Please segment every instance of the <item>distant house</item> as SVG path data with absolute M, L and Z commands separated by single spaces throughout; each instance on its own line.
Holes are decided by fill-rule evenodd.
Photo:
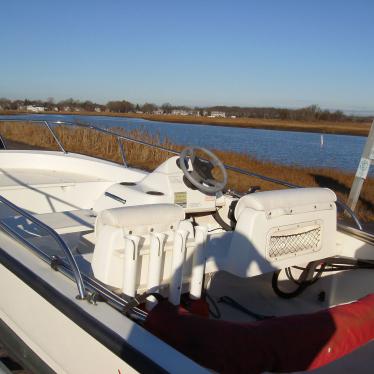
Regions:
M 172 115 L 176 115 L 187 116 L 192 114 L 192 111 L 188 110 L 180 109 L 173 109 L 171 113 Z
M 45 108 L 41 106 L 27 105 L 26 110 L 30 112 L 41 112 L 45 111 Z
M 59 110 L 59 109 L 56 105 L 53 109 L 53 111 L 58 112 Z
M 94 111 L 100 113 L 101 112 L 101 108 L 100 107 L 96 107 L 95 106 Z
M 226 118 L 226 113 L 221 111 L 212 111 L 209 117 L 214 118 Z
M 63 109 L 63 111 L 68 112 L 72 111 L 70 110 L 72 109 L 68 106 L 64 106 Z
M 158 110 L 154 110 L 153 113 L 154 114 L 158 115 L 162 115 L 164 113 L 162 109 L 156 109 Z

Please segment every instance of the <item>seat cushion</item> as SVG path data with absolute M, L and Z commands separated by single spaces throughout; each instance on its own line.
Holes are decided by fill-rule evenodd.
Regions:
M 169 225 L 184 220 L 185 216 L 185 213 L 183 208 L 177 205 L 169 204 L 154 204 L 150 205 L 141 205 L 108 209 L 103 211 L 99 214 L 98 219 L 103 224 L 123 228 L 128 227 L 143 226 L 156 224 L 157 225 L 162 224 Z

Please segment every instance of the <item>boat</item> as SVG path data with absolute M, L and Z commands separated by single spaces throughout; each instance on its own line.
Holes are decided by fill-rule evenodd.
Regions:
M 28 126 L 43 125 L 57 143 L 58 151 L 8 149 L 6 137 L 0 138 L 0 342 L 29 371 L 35 373 L 212 373 L 303 372 L 313 370 L 317 373 L 370 372 L 374 348 L 374 236 L 365 230 L 357 216 L 327 188 L 301 187 L 222 163 L 215 154 L 205 148 L 187 147 L 180 152 L 123 135 L 112 130 L 84 124 L 55 121 L 24 121 Z M 55 128 L 62 125 L 76 127 L 115 136 L 122 155 L 123 164 L 67 151 Z M 128 166 L 123 141 L 139 144 L 167 153 L 167 159 L 151 172 Z M 255 177 L 277 183 L 280 189 L 264 191 L 249 187 L 248 193 L 239 193 L 227 187 L 231 173 Z M 343 221 L 338 220 L 343 210 L 346 216 Z

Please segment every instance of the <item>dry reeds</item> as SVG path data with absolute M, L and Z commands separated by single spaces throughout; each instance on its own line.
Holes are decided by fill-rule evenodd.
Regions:
M 331 169 L 307 168 L 280 165 L 268 162 L 263 162 L 242 154 L 231 152 L 215 151 L 224 163 L 267 176 L 301 186 L 318 186 L 332 188 L 342 201 L 346 201 L 354 178 L 353 174 Z M 122 160 L 116 137 L 80 127 L 63 125 L 55 127 L 55 130 L 65 147 L 67 151 L 86 154 L 120 163 Z M 33 126 L 20 122 L 2 122 L 0 126 L 0 134 L 8 141 L 8 145 L 12 145 L 19 149 L 21 147 L 37 147 L 45 149 L 58 149 L 55 141 L 49 131 L 43 126 Z M 126 155 L 127 163 L 131 166 L 149 170 L 153 169 L 170 156 L 167 152 L 124 140 L 123 145 Z M 368 178 L 365 183 L 356 210 L 360 218 L 366 221 L 374 221 L 374 178 Z M 250 177 L 229 171 L 230 188 L 243 192 L 251 186 L 260 186 L 263 191 L 283 187 L 254 177 Z M 150 134 L 145 131 L 135 130 L 129 132 L 119 128 L 116 132 L 126 136 L 153 144 L 158 144 L 170 149 L 180 151 L 181 147 L 174 146 L 167 140 L 160 143 L 159 137 Z

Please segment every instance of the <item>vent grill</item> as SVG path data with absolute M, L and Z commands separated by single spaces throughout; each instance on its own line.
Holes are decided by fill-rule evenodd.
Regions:
M 320 250 L 321 236 L 321 227 L 320 226 L 301 233 L 285 234 L 278 233 L 274 235 L 270 236 L 270 239 L 268 249 L 268 256 L 272 259 L 294 255 L 305 252 L 316 251 Z

